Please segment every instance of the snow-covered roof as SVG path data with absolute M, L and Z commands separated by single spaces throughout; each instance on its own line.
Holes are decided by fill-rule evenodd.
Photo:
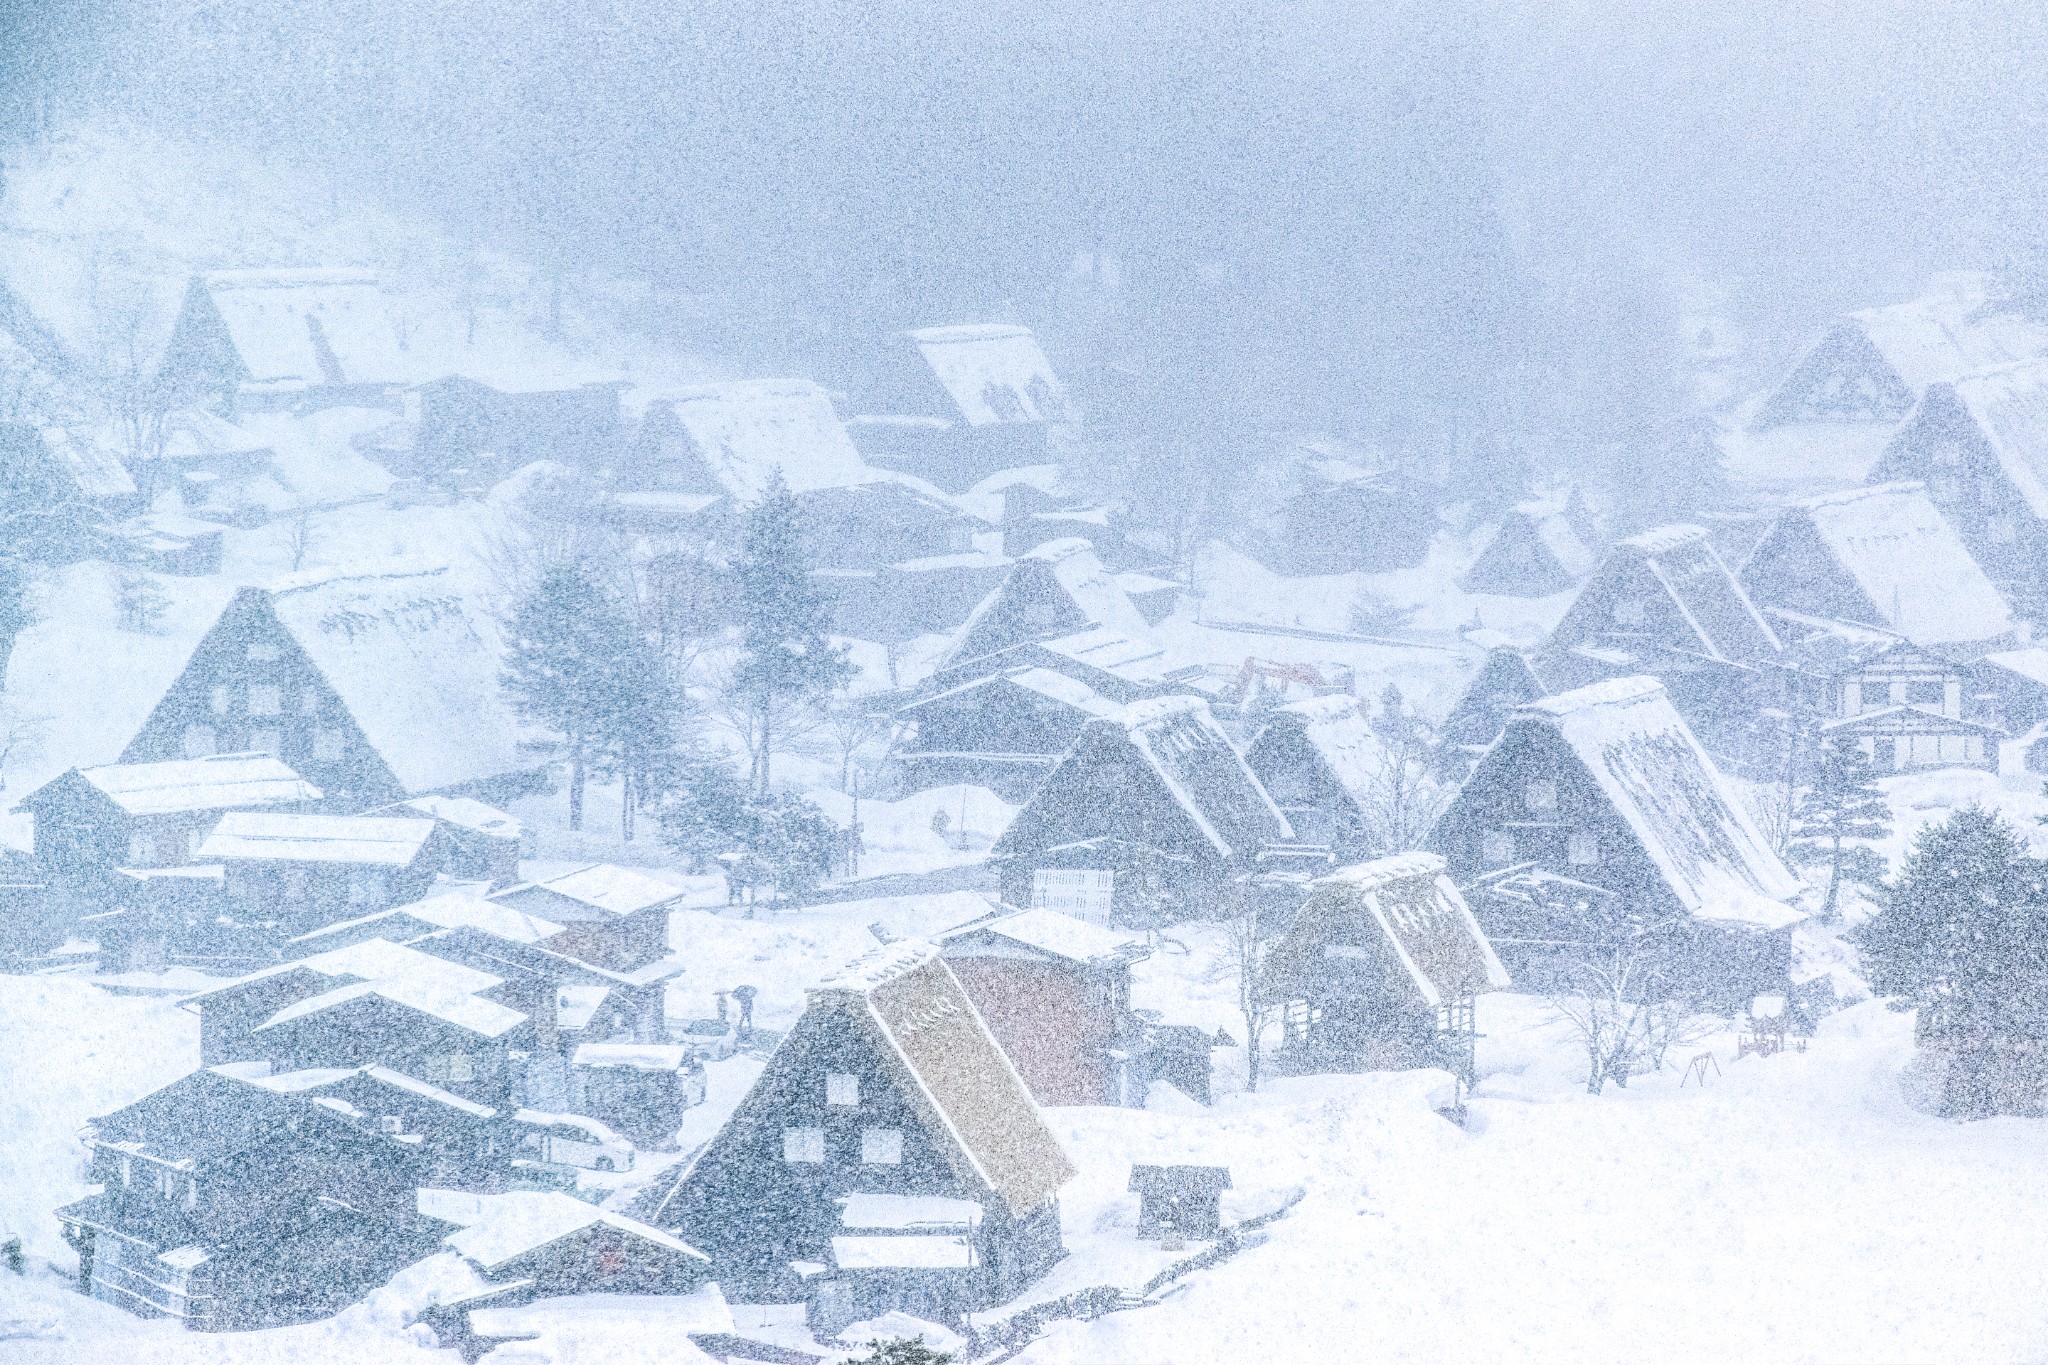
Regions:
M 402 383 L 409 375 L 388 302 L 374 274 L 355 269 L 220 270 L 200 277 L 197 283 L 217 310 L 251 383 L 284 385 Z
M 492 899 L 512 904 L 527 904 L 535 910 L 545 909 L 552 897 L 621 917 L 679 900 L 685 891 L 669 883 L 630 869 L 610 864 L 593 864 L 549 878 L 521 884 L 494 893 Z
M 444 1240 L 446 1245 L 486 1272 L 591 1227 L 602 1225 L 676 1253 L 706 1262 L 709 1257 L 676 1237 L 650 1225 L 556 1191 L 515 1191 L 493 1194 L 478 1194 L 422 1187 L 416 1197 L 421 1215 L 462 1226 Z
M 322 939 L 355 932 L 369 926 L 406 918 L 437 929 L 471 929 L 502 940 L 525 944 L 538 944 L 563 931 L 564 925 L 493 901 L 479 893 L 459 890 L 441 892 L 414 902 L 326 926 L 299 937 L 294 942 L 310 946 L 317 945 Z
M 1352 802 L 1363 811 L 1374 800 L 1374 787 L 1389 760 L 1384 745 L 1374 734 L 1359 698 L 1341 693 L 1294 702 L 1278 709 L 1268 724 L 1299 724 L 1302 735 Z
M 491 614 L 472 602 L 445 568 L 395 563 L 369 569 L 300 575 L 270 589 L 269 600 L 274 613 L 341 698 L 365 736 L 408 793 L 423 793 L 524 770 L 534 765 L 517 747 L 526 730 L 503 694 L 499 680 L 505 647 Z
M 360 1069 L 361 1074 L 379 1083 L 446 1107 L 455 1109 L 476 1118 L 490 1118 L 497 1115 L 496 1109 L 465 1098 L 391 1068 L 380 1065 L 368 1065 Z
M 423 796 L 401 803 L 402 807 L 461 829 L 505 839 L 519 839 L 524 833 L 523 823 L 509 814 L 474 798 L 441 796 Z
M 672 1072 L 682 1070 L 691 1054 L 684 1046 L 675 1045 L 605 1043 L 580 1044 L 573 1053 L 572 1064 L 578 1068 L 632 1070 L 654 1072 Z
M 1987 299 L 1984 282 L 1957 275 L 1945 281 L 1950 287 L 1933 290 L 1927 296 L 1900 304 L 1854 312 L 1848 316 L 1909 388 L 1917 393 L 1930 384 L 2048 353 L 2048 330 Z
M 447 989 L 439 981 L 413 976 L 399 976 L 381 980 L 353 982 L 298 1001 L 275 1012 L 253 1030 L 261 1032 L 337 1009 L 362 998 L 377 997 L 489 1039 L 502 1036 L 526 1021 L 527 1016 L 507 1006 L 473 994 Z
M 182 1005 L 200 1004 L 215 996 L 233 993 L 250 984 L 300 971 L 308 971 L 339 981 L 361 982 L 406 977 L 431 984 L 435 989 L 472 994 L 502 984 L 501 977 L 380 938 L 370 938 L 323 951 L 298 960 L 261 968 L 244 976 L 186 997 Z
M 1079 680 L 1046 668 L 1026 667 L 976 678 L 909 703 L 900 709 L 907 715 L 944 701 L 992 687 L 1015 686 L 1096 717 L 1106 717 L 1118 713 L 1119 704 L 1101 696 Z
M 73 481 L 80 495 L 89 499 L 117 499 L 131 497 L 138 491 L 131 475 L 114 449 L 85 432 L 50 427 L 43 432 L 46 449 Z
M 171 462 L 203 460 L 224 455 L 255 455 L 269 452 L 270 443 L 230 421 L 204 409 L 183 408 L 166 415 L 161 444 L 153 453 L 156 458 Z
M 910 332 L 911 339 L 954 404 L 962 420 L 975 427 L 1012 423 L 1057 421 L 1066 415 L 1062 388 L 1030 329 L 1021 326 L 996 324 L 930 328 Z
M 2048 519 L 2048 358 L 2010 365 L 1953 379 L 1950 387 L 1988 442 L 2004 473 L 2022 495 L 2032 516 Z
M 939 941 L 950 946 L 972 936 L 989 935 L 1076 963 L 1087 964 L 1127 958 L 1143 947 L 1143 938 L 1096 925 L 1050 909 L 1036 908 L 976 919 L 944 932 Z
M 1742 804 L 1670 702 L 1662 684 L 1644 676 L 1603 682 L 1526 704 L 1515 711 L 1516 723 L 1548 725 L 1562 739 L 1600 788 L 1686 911 L 1700 918 L 1744 922 L 1780 929 L 1804 917 L 1786 904 L 1802 886 L 1769 845 Z
M 1620 542 L 1608 564 L 1619 566 L 1638 560 L 1667 595 L 1708 657 L 1738 663 L 1758 663 L 1774 657 L 1781 647 L 1773 631 L 1713 546 L 1704 527 L 1681 524 L 1656 528 Z M 1587 584 L 1588 593 L 1599 587 L 1599 577 Z
M 1891 483 L 1810 499 L 1785 515 L 1807 518 L 1830 554 L 1883 616 L 1879 623 L 1923 643 L 1985 641 L 2009 634 L 2017 628 L 2007 602 L 1918 483 Z
M 2048 648 L 2033 646 L 2028 648 L 1985 655 L 1981 661 L 2048 689 Z
M 865 1013 L 898 1063 L 932 1126 L 955 1139 L 948 1159 L 966 1167 L 961 1174 L 998 1193 L 1016 1215 L 1042 1207 L 1075 1171 L 1039 1114 L 1024 1083 L 932 942 L 906 940 L 872 949 L 812 989 L 812 998 L 839 996 Z
M 78 770 L 78 775 L 130 815 L 144 816 L 316 801 L 322 793 L 276 758 L 264 753 L 240 753 L 155 763 L 108 765 Z
M 957 1235 L 903 1235 L 857 1236 L 833 1236 L 831 1243 L 834 1263 L 841 1271 L 907 1269 L 965 1269 L 975 1265 L 974 1251 L 969 1238 Z
M 1161 648 L 1140 637 L 1134 638 L 1106 627 L 1095 627 L 1042 642 L 1042 647 L 1052 653 L 1132 682 L 1155 683 L 1163 679 L 1162 663 L 1166 655 Z
M 224 816 L 194 855 L 205 861 L 263 860 L 409 866 L 418 858 L 435 827 L 431 820 L 362 816 L 339 816 L 285 812 L 231 811 Z
M 1263 844 L 1293 840 L 1291 825 L 1222 730 L 1207 702 L 1195 697 L 1173 696 L 1147 699 L 1127 705 L 1118 719 L 1131 743 L 1146 760 L 1174 800 L 1187 812 L 1205 838 L 1225 857 L 1254 854 Z
M 865 464 L 823 388 L 808 380 L 772 379 L 723 382 L 674 390 L 652 401 L 667 404 L 721 487 L 741 501 L 755 501 L 767 490 L 777 469 L 792 492 L 801 492 L 887 481 L 888 475 Z
M 1314 881 L 1309 899 L 1274 952 L 1275 977 L 1303 981 L 1327 972 L 1329 964 L 1354 960 L 1370 963 L 1393 962 L 1427 1007 L 1436 1008 L 1468 995 L 1507 988 L 1511 982 L 1460 892 L 1450 880 L 1442 857 L 1412 851 L 1344 868 Z
M 1082 631 L 1104 631 L 1123 640 L 1145 641 L 1150 627 L 1114 575 L 1104 567 L 1093 545 L 1085 539 L 1069 537 L 1045 542 L 1017 559 L 1002 582 L 975 607 L 957 631 L 947 662 L 960 663 L 1030 639 L 1071 636 Z

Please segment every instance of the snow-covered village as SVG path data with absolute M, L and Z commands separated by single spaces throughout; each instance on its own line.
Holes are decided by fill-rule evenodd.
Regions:
M 1252 1362 L 2048 1362 L 2048 590 L 2047 14 L 1984 0 L 1947 7 L 1699 6 L 938 4 L 45 0 L 0 10 L 0 1356 L 7 1365 L 1243 1365 Z

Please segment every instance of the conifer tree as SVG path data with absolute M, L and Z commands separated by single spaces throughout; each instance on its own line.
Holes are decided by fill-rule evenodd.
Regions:
M 1839 738 L 1822 746 L 1809 787 L 1798 799 L 1794 810 L 1791 834 L 1794 856 L 1800 861 L 1827 867 L 1829 882 L 1822 912 L 1823 919 L 1831 918 L 1836 910 L 1840 885 L 1844 877 L 1872 886 L 1881 880 L 1885 870 L 1883 859 L 1872 849 L 1853 842 L 1880 839 L 1890 832 L 1890 808 L 1878 785 L 1874 766 L 1851 739 Z
M 2033 1034 L 2042 1030 L 2042 998 L 2048 994 L 2048 865 L 2030 857 L 2021 834 L 1995 814 L 1974 805 L 1919 833 L 1899 878 L 1884 891 L 1880 912 L 1860 927 L 1856 936 L 1874 991 L 1903 998 L 1921 1009 L 1923 1033 Z
M 778 472 L 759 504 L 750 511 L 735 574 L 739 587 L 742 654 L 733 676 L 733 686 L 755 717 L 756 744 L 751 779 L 756 793 L 767 792 L 778 710 L 792 702 L 818 698 L 842 686 L 854 672 L 842 649 L 833 647 L 827 638 L 831 620 L 830 608 L 811 581 L 809 559 L 801 541 L 802 527 L 799 507 Z
M 618 750 L 620 734 L 645 721 L 637 689 L 647 679 L 636 663 L 644 648 L 623 609 L 577 565 L 551 567 L 515 615 L 502 680 L 519 714 L 560 734 L 570 761 L 569 822 L 571 830 L 581 829 L 585 782 L 593 769 L 608 770 Z

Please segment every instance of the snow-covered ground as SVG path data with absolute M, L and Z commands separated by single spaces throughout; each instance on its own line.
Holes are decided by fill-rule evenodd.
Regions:
M 2008 1119 L 1958 1126 L 1916 1113 L 1900 1094 L 1913 1017 L 1871 1002 L 1829 1018 L 1807 1052 L 1737 1061 L 1730 1034 L 1703 1039 L 1666 1071 L 1597 1097 L 1586 1095 L 1570 1039 L 1532 998 L 1496 995 L 1481 1002 L 1480 1081 L 1463 1131 L 1431 1111 L 1446 1081 L 1436 1072 L 1268 1080 L 1255 1095 L 1232 1083 L 1211 1111 L 1162 1095 L 1152 1110 L 1060 1109 L 1047 1116 L 1081 1172 L 1062 1197 L 1069 1255 L 1033 1298 L 1100 1283 L 1135 1288 L 1178 1256 L 1135 1238 L 1136 1201 L 1123 1188 L 1132 1161 L 1191 1160 L 1231 1166 L 1227 1219 L 1270 1211 L 1299 1190 L 1301 1201 L 1231 1261 L 1190 1275 L 1156 1306 L 1054 1326 L 1019 1359 L 1045 1365 L 1259 1360 L 1283 1342 L 1294 1359 L 1657 1361 L 2038 1360 L 2048 1351 L 2048 1268 L 2034 1252 L 2034 1230 L 2048 1215 L 2048 1149 L 2041 1121 Z M 0 1275 L 0 1358 L 32 1364 L 440 1361 L 408 1321 L 458 1269 L 437 1257 L 328 1323 L 235 1336 L 193 1336 L 78 1297 L 58 1274 L 70 1262 L 48 1210 L 81 1192 L 76 1126 L 193 1065 L 192 1020 L 165 1002 L 107 996 L 82 982 L 0 977 L 0 1097 L 10 1159 L 0 1193 L 0 1226 L 29 1243 L 29 1276 Z M 548 1321 L 547 1344 L 504 1359 L 551 1365 L 608 1358 L 617 1314 L 563 1312 Z M 697 1139 L 743 1091 L 758 1061 L 722 1064 Z M 1703 1050 L 1717 1059 L 1703 1087 L 1677 1068 Z

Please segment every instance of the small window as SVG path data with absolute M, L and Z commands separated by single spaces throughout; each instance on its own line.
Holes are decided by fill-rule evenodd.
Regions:
M 823 1127 L 792 1127 L 783 1129 L 783 1153 L 785 1161 L 791 1163 L 822 1163 L 825 1159 L 825 1135 Z
M 452 1082 L 467 1082 L 474 1079 L 474 1070 L 472 1060 L 467 1052 L 456 1052 L 447 1055 L 445 1070 L 446 1078 Z
M 187 758 L 200 758 L 212 756 L 218 752 L 216 732 L 212 726 L 203 724 L 187 725 L 182 735 L 181 748 L 183 756 Z
M 132 1187 L 133 1179 L 132 1158 L 123 1155 L 120 1160 L 119 1168 L 121 1182 L 124 1187 Z
M 2014 543 L 2018 538 L 2018 531 L 2016 522 L 2011 516 L 1997 515 L 1989 518 L 1986 523 L 1987 536 L 1991 543 L 2003 545 Z
M 158 1167 L 155 1173 L 155 1182 L 159 1194 L 168 1199 L 182 1199 L 185 1182 L 182 1174 L 169 1166 Z
M 1526 804 L 1531 811 L 1555 811 L 1558 803 L 1558 791 L 1556 781 L 1548 779 L 1537 779 L 1528 784 L 1526 790 Z
M 318 714 L 320 709 L 320 700 L 319 695 L 315 689 L 307 687 L 298 694 L 298 707 L 301 714 L 308 716 L 314 716 Z
M 282 748 L 282 731 L 275 726 L 258 728 L 251 731 L 247 746 L 248 750 L 267 754 L 274 757 L 280 756 Z
M 902 1160 L 902 1132 L 898 1129 L 869 1128 L 861 1130 L 862 1162 L 868 1164 L 901 1165 Z
M 1114 870 L 1086 869 L 1037 869 L 1033 871 L 1032 908 L 1054 910 L 1087 922 L 1106 925 L 1111 921 L 1114 904 Z
M 386 1115 L 378 1117 L 379 1131 L 385 1134 L 396 1135 L 404 1133 L 404 1126 L 402 1117 L 397 1115 Z
M 1646 623 L 1647 617 L 1646 605 L 1641 599 L 1629 598 L 1615 602 L 1612 611 L 1612 616 L 1615 623 L 1624 626 L 1640 626 Z
M 131 834 L 127 858 L 130 865 L 137 867 L 146 867 L 154 864 L 157 854 L 156 840 L 153 835 L 138 831 Z
M 230 709 L 231 701 L 231 691 L 226 685 L 216 685 L 211 690 L 211 708 L 216 715 L 226 715 Z
M 1916 705 L 1941 704 L 1944 699 L 1945 688 L 1941 680 L 1909 682 L 1906 686 L 1906 703 Z
M 1505 830 L 1493 830 L 1486 833 L 1482 842 L 1482 860 L 1491 867 L 1512 862 L 1516 855 L 1516 843 L 1512 832 Z
M 282 714 L 282 689 L 276 684 L 251 684 L 248 688 L 248 714 L 252 716 L 277 716 Z
M 381 903 L 388 896 L 388 879 L 383 869 L 358 869 L 350 878 L 348 893 L 348 901 L 354 905 L 369 905 Z
M 281 658 L 282 652 L 277 644 L 257 643 L 248 646 L 247 653 L 248 660 L 253 663 L 262 663 L 275 662 Z
M 841 1073 L 830 1073 L 827 1077 L 827 1103 L 832 1106 L 855 1106 L 859 1104 L 859 1078 L 853 1074 Z
M 198 1202 L 197 1184 L 196 1176 L 188 1178 L 185 1184 L 182 1205 L 187 1212 L 195 1210 Z
M 1570 833 L 1567 843 L 1567 857 L 1570 864 L 1577 866 L 1590 866 L 1600 863 L 1600 847 L 1598 835 L 1591 830 L 1575 830 Z
M 315 760 L 332 762 L 339 761 L 344 757 L 345 747 L 343 735 L 339 729 L 329 728 L 320 728 L 313 732 L 311 744 L 311 755 Z

